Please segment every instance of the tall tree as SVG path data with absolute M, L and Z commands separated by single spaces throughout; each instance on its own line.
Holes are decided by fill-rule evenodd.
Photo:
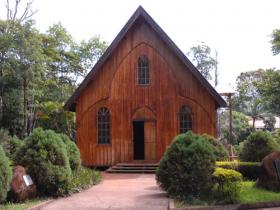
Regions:
M 280 52 L 280 30 L 278 29 L 277 29 L 273 31 L 271 37 L 272 38 L 271 41 L 272 46 L 271 48 L 273 55 L 278 55 Z
M 7 21 L 0 21 L 0 36 L 4 44 L 0 48 L 0 74 L 1 78 L 0 82 L 0 97 L 2 101 L 2 115 L 1 124 L 12 131 L 12 132 L 22 136 L 26 135 L 32 128 L 32 119 L 35 113 L 34 107 L 35 105 L 35 96 L 38 92 L 38 86 L 41 80 L 42 72 L 44 68 L 43 65 L 44 56 L 41 51 L 42 47 L 39 33 L 33 26 L 33 21 L 27 21 L 22 24 L 17 21 Z
M 196 67 L 207 80 L 212 80 L 212 72 L 215 71 L 215 79 L 217 78 L 217 63 L 218 65 L 217 58 L 217 51 L 216 54 L 216 58 L 213 58 L 211 55 L 211 48 L 208 46 L 203 42 L 202 43 L 197 45 L 197 46 L 192 47 L 188 53 L 186 54 L 188 55 L 192 58 L 191 59 Z M 217 80 L 215 80 L 215 84 L 217 83 Z
M 59 23 L 54 25 L 50 27 L 46 34 L 43 35 L 44 54 L 45 54 L 47 58 L 46 63 L 47 68 L 45 74 L 45 78 L 46 82 L 44 83 L 46 90 L 45 94 L 43 94 L 44 99 L 41 100 L 45 101 L 52 100 L 54 101 L 63 102 L 71 95 L 80 79 L 86 75 L 88 69 L 91 68 L 96 61 L 103 53 L 107 47 L 106 43 L 101 41 L 99 37 L 95 37 L 87 41 L 83 41 L 78 44 L 74 41 L 72 37 L 63 26 Z
M 228 127 L 229 121 L 229 115 L 228 111 L 223 111 L 225 112 L 221 112 L 219 116 L 220 119 L 221 131 L 220 137 L 227 140 L 231 139 L 231 142 L 226 142 L 232 144 L 237 144 L 241 142 L 246 139 L 249 134 L 250 134 L 251 130 L 247 116 L 240 112 L 234 111 L 232 112 L 233 128 L 232 138 L 230 138 L 230 135 Z
M 33 11 L 32 8 L 33 1 L 25 0 L 13 0 L 13 3 L 10 2 L 10 0 L 6 0 L 6 6 L 7 12 L 6 16 L 7 20 L 22 22 L 29 20 L 33 15 L 37 13 L 38 10 Z
M 244 72 L 239 75 L 236 81 L 236 91 L 237 93 L 233 99 L 233 109 L 237 111 L 241 112 L 248 116 L 252 117 L 253 123 L 253 128 L 255 128 L 255 121 L 260 118 L 262 117 L 265 112 L 265 108 L 261 99 L 260 95 L 256 86 L 256 83 L 261 81 L 264 70 L 260 69 L 259 70 L 253 71 Z
M 270 112 L 279 116 L 280 116 L 280 71 L 278 70 L 273 69 L 270 69 L 266 70 L 262 77 L 262 80 L 256 84 L 258 91 L 263 100 L 265 105 Z

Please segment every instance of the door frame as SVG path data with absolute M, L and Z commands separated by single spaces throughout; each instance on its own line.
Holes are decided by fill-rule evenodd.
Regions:
M 151 161 L 146 159 L 145 150 L 145 149 L 147 145 L 145 143 L 146 143 L 145 134 L 145 122 L 154 122 L 155 124 L 155 144 L 157 144 L 157 120 L 155 119 L 144 119 L 139 118 L 137 119 L 133 119 L 131 123 L 132 125 L 132 136 L 131 140 L 132 142 L 131 147 L 132 161 L 139 162 L 139 161 L 142 162 L 151 162 Z M 144 123 L 144 159 L 142 160 L 138 160 L 134 159 L 134 128 L 133 123 L 136 122 L 142 122 Z M 155 148 L 155 157 L 156 155 L 156 146 Z

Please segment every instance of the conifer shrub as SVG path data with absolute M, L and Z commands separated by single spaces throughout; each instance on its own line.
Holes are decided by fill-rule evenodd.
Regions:
M 212 145 L 213 145 L 214 149 L 214 154 L 216 158 L 216 161 L 222 161 L 227 160 L 228 156 L 228 154 L 227 150 L 223 144 L 217 139 L 212 136 L 205 134 L 204 133 L 203 137 L 207 138 Z
M 38 191 L 42 194 L 47 195 L 57 195 L 66 194 L 69 189 L 69 185 L 71 178 L 71 170 L 67 153 L 66 147 L 62 140 L 58 134 L 51 130 L 44 130 L 40 128 L 36 128 L 24 141 L 25 143 L 20 147 L 16 153 L 15 159 L 16 163 L 22 165 L 28 169 L 28 173 L 30 174 L 37 186 Z
M 7 192 L 8 192 L 10 188 L 10 184 L 12 177 L 12 169 L 10 165 L 10 162 L 7 156 L 6 156 L 4 151 L 1 145 L 0 146 L 0 203 L 4 201 L 6 201 L 5 200 L 7 196 Z
M 80 152 L 76 145 L 73 141 L 71 141 L 67 135 L 63 134 L 59 134 L 59 135 L 66 147 L 67 155 L 69 159 L 70 167 L 73 170 L 71 171 L 75 171 L 78 170 L 81 165 Z
M 269 132 L 263 131 L 257 131 L 255 132 L 250 134 L 246 140 L 244 142 L 243 147 L 240 153 L 240 158 L 242 161 L 257 162 L 261 162 L 264 157 L 269 154 L 273 151 L 280 151 L 280 147 L 279 146 L 276 142 L 273 137 Z
M 167 191 L 170 196 L 177 197 L 184 199 L 199 199 L 206 195 L 211 189 L 213 185 L 212 176 L 215 166 L 215 157 L 213 153 L 213 147 L 208 140 L 208 139 L 200 135 L 195 134 L 190 131 L 190 132 L 176 136 L 172 143 L 166 151 L 159 164 L 159 166 L 156 172 L 156 179 L 163 189 Z

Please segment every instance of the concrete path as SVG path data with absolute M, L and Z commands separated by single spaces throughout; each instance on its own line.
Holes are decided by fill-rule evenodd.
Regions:
M 60 198 L 39 209 L 44 210 L 110 210 L 115 209 L 124 210 L 168 210 L 168 199 L 166 193 L 157 186 L 155 179 L 155 175 L 151 174 L 111 174 L 103 173 L 103 181 L 99 184 L 89 189 L 66 198 Z

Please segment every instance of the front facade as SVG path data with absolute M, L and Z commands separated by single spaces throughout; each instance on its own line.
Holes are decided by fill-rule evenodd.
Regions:
M 177 134 L 191 130 L 196 133 L 205 133 L 216 136 L 216 109 L 221 106 L 226 106 L 223 100 L 161 29 L 140 6 L 102 57 L 64 107 L 76 112 L 77 143 L 81 153 L 83 164 L 91 166 L 108 166 L 118 163 L 138 161 L 145 162 L 158 162 L 173 139 Z

